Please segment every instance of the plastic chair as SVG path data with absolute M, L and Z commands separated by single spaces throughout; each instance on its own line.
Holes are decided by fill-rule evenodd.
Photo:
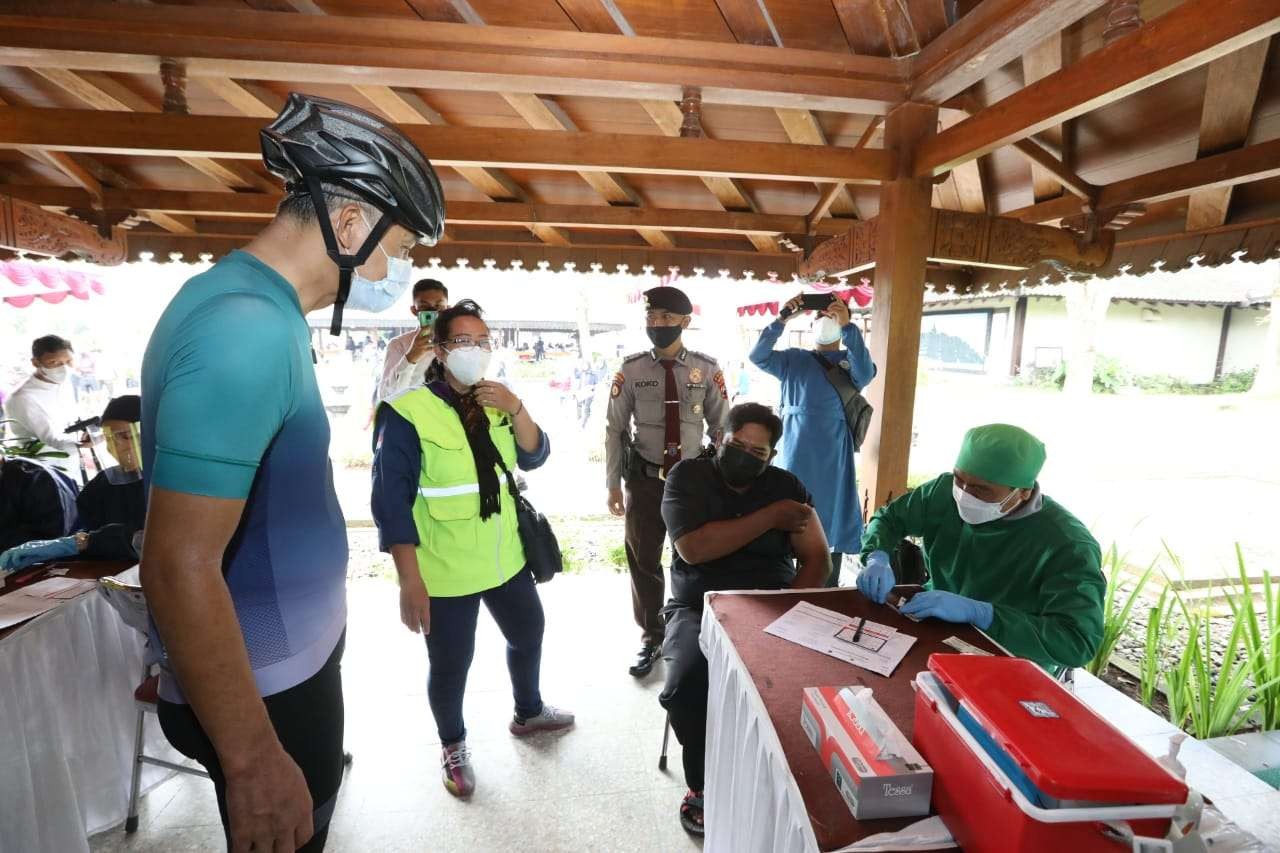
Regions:
M 158 674 L 155 670 L 155 664 L 145 663 L 141 681 L 133 692 L 137 709 L 133 766 L 128 810 L 124 831 L 130 835 L 138 829 L 138 802 L 140 791 L 140 777 L 143 764 L 158 766 L 182 773 L 208 778 L 208 773 L 202 769 L 178 764 L 144 754 L 145 714 L 157 714 L 158 698 Z M 98 580 L 98 589 L 127 625 L 148 636 L 147 606 L 141 587 L 112 577 Z

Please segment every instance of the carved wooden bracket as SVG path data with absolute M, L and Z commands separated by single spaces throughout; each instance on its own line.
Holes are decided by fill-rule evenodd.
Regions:
M 1135 0 L 1111 0 L 1106 19 L 1106 23 L 1102 36 L 1104 44 L 1108 44 L 1121 37 L 1140 28 L 1143 24 L 1139 2 Z
M 162 109 L 163 113 L 184 114 L 190 114 L 186 92 L 187 76 L 185 64 L 182 60 L 170 58 L 162 58 L 160 62 L 160 74 L 164 90 L 164 97 Z
M 1101 269 L 1110 259 L 1115 241 L 1114 231 L 1102 230 L 1093 242 L 1085 242 L 1070 230 L 1024 223 L 1013 219 L 947 210 L 933 209 L 930 216 L 931 245 L 927 259 L 934 263 L 1008 269 L 1025 269 L 1044 261 L 1054 261 L 1068 268 L 1084 271 Z M 800 263 L 801 276 L 848 275 L 875 267 L 877 219 L 855 222 L 848 232 L 821 243 Z
M 28 253 L 57 257 L 73 254 L 92 262 L 108 266 L 123 263 L 127 254 L 127 238 L 124 230 L 115 227 L 112 238 L 103 238 L 96 228 L 66 215 L 49 211 L 31 203 L 0 193 L 0 247 Z
M 680 107 L 683 117 L 680 132 L 680 137 L 700 137 L 704 136 L 701 120 L 701 106 L 702 102 L 701 91 L 699 87 L 684 87 Z

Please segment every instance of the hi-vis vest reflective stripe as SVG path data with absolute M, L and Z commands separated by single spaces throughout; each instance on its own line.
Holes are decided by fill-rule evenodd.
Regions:
M 515 504 L 498 469 L 501 511 L 485 520 L 480 519 L 480 496 L 475 461 L 459 417 L 453 408 L 428 388 L 417 388 L 389 399 L 387 403 L 413 425 L 419 437 L 422 457 L 418 497 L 412 509 L 420 543 L 417 552 L 420 571 L 430 596 L 455 597 L 473 594 L 501 585 L 520 571 L 525 561 L 519 538 Z M 516 446 L 508 415 L 489 408 L 490 435 L 505 464 L 513 471 L 516 465 Z

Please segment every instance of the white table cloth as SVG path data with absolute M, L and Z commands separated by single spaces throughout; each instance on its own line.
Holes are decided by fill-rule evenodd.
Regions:
M 88 850 L 87 836 L 119 823 L 126 817 L 133 759 L 137 707 L 132 694 L 142 675 L 144 639 L 124 622 L 96 590 L 76 598 L 26 624 L 0 642 L 0 853 L 74 853 Z M 185 760 L 168 746 L 153 714 L 146 721 L 146 752 L 173 761 Z M 141 776 L 144 791 L 172 775 L 172 771 L 145 765 Z
M 704 851 L 710 853 L 817 853 L 818 846 L 803 800 L 761 697 L 729 637 L 708 606 L 704 610 L 699 641 L 708 662 L 709 686 L 706 754 Z

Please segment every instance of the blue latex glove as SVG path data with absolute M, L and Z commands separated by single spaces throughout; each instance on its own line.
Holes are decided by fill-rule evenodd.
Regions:
M 896 582 L 895 576 L 890 563 L 889 555 L 883 551 L 875 551 L 870 554 L 864 562 L 863 567 L 856 580 L 857 588 L 867 597 L 876 603 L 883 604 Z
M 74 535 L 57 539 L 31 541 L 11 548 L 0 554 L 0 571 L 13 572 L 37 563 L 76 555 L 78 551 Z
M 993 620 L 993 608 L 990 603 L 976 600 L 953 593 L 939 590 L 927 590 L 916 594 L 900 609 L 903 614 L 921 618 L 935 618 L 954 623 L 968 623 L 984 630 L 990 627 Z

